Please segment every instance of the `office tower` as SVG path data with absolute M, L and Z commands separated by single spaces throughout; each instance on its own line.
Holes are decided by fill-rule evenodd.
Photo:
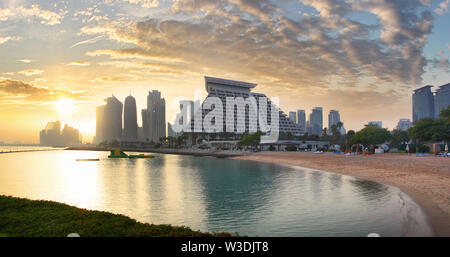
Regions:
M 76 145 L 80 143 L 80 135 L 78 130 L 72 127 L 71 127 L 67 124 L 65 124 L 61 135 L 61 144 L 64 145 L 68 146 L 69 145 Z
M 339 111 L 335 110 L 330 110 L 328 117 L 328 134 L 332 135 L 332 127 L 333 125 L 337 125 L 338 122 L 340 122 L 340 116 Z
M 172 124 L 168 122 L 167 124 L 168 126 L 168 137 L 176 138 L 180 136 L 180 133 L 175 132 L 173 128 L 172 129 Z
M 259 93 L 252 92 L 251 90 L 257 86 L 257 84 L 245 82 L 209 77 L 205 76 L 205 87 L 208 94 L 207 98 L 216 97 L 220 99 L 223 105 L 223 126 L 222 133 L 218 133 L 216 139 L 239 139 L 244 134 L 250 133 L 250 120 L 258 120 L 254 112 L 250 112 L 247 105 L 245 113 L 244 120 L 238 120 L 237 109 L 236 104 L 234 107 L 234 120 L 229 122 L 230 124 L 234 122 L 234 132 L 226 132 L 226 126 L 227 122 L 226 117 L 227 104 L 226 97 L 242 97 L 244 100 L 250 97 L 255 97 L 257 108 L 259 111 L 259 98 L 267 98 L 267 112 L 266 112 L 268 124 L 271 124 L 271 109 L 274 104 L 270 100 L 266 95 Z M 279 134 L 287 134 L 296 135 L 302 132 L 296 124 L 290 120 L 282 110 L 279 110 Z M 212 109 L 203 109 L 203 102 L 200 106 L 201 118 L 203 119 Z M 194 132 L 195 124 L 195 117 L 191 119 L 190 128 Z M 260 126 L 259 122 L 256 122 L 256 130 L 260 130 Z M 202 133 L 209 134 L 203 128 Z M 245 132 L 238 132 L 238 126 L 240 130 Z
M 412 127 L 412 125 L 410 119 L 400 119 L 397 125 L 396 129 L 398 130 L 402 130 L 406 131 L 407 130 L 411 127 Z
M 94 138 L 94 143 L 100 143 L 104 141 L 104 136 L 103 132 L 104 130 L 103 126 L 104 120 L 104 110 L 105 106 L 103 105 L 101 106 L 97 106 L 96 109 L 96 134 Z
M 297 123 L 296 116 L 296 112 L 289 112 L 289 118 L 292 122 Z
M 306 132 L 306 118 L 305 111 L 303 110 L 297 110 L 297 122 L 298 126 L 302 132 Z
M 372 126 L 377 126 L 381 128 L 382 128 L 382 121 L 369 121 L 367 125 Z
M 124 109 L 124 132 L 123 136 L 124 136 L 123 140 L 137 140 L 138 138 L 137 114 L 136 103 L 136 102 L 135 98 L 130 95 L 125 98 Z
M 323 125 L 323 108 L 321 107 L 315 107 L 312 111 L 309 118 L 310 125 L 312 128 L 312 134 L 319 135 L 323 134 L 322 133 Z
M 450 104 L 450 83 L 449 83 L 439 87 L 436 92 L 434 98 L 434 103 L 435 105 L 434 110 L 435 114 L 435 118 L 439 118 L 440 112 L 445 109 L 447 109 Z
M 145 141 L 157 143 L 159 142 L 160 138 L 166 137 L 166 130 L 165 107 L 165 99 L 161 97 L 161 91 L 154 90 L 148 93 L 147 100 L 147 109 L 142 110 L 142 114 L 144 135 Z
M 431 85 L 428 85 L 421 88 L 414 90 L 414 93 L 412 97 L 413 109 L 413 123 L 423 118 L 434 118 L 435 116 L 434 107 L 435 107 L 433 94 L 431 91 Z
M 54 122 L 48 122 L 46 126 L 43 130 L 40 131 L 40 143 L 41 145 L 52 146 L 58 146 L 61 144 L 60 137 L 61 125 L 60 121 L 56 121 Z
M 106 103 L 104 107 L 104 112 L 102 128 L 103 128 L 102 132 L 103 136 L 103 141 L 111 142 L 115 140 L 120 140 L 122 136 L 122 115 L 123 105 L 114 95 L 105 99 Z

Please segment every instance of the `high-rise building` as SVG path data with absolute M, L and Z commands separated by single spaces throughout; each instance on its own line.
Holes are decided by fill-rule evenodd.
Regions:
M 104 110 L 105 106 L 103 105 L 101 106 L 97 106 L 96 109 L 96 134 L 93 141 L 98 144 L 104 141 L 104 130 L 103 126 L 104 122 Z
M 445 109 L 447 109 L 450 104 L 450 83 L 447 83 L 447 84 L 440 86 L 437 90 L 434 97 L 434 106 L 435 118 L 439 118 L 440 112 Z
M 155 143 L 159 142 L 160 138 L 166 137 L 166 130 L 165 107 L 165 99 L 161 97 L 161 91 L 154 90 L 148 93 L 147 100 L 147 109 L 142 109 L 143 128 L 145 141 L 153 142 Z
M 80 135 L 78 129 L 68 126 L 68 124 L 65 124 L 61 135 L 61 144 L 64 145 L 76 145 L 80 143 Z
M 297 110 L 297 122 L 298 126 L 302 132 L 306 132 L 306 117 L 305 110 Z
M 332 127 L 333 125 L 337 125 L 338 122 L 340 122 L 340 116 L 339 111 L 335 110 L 330 110 L 328 117 L 328 132 L 331 136 L 332 134 Z
M 312 111 L 309 117 L 310 126 L 312 127 L 312 134 L 319 135 L 323 134 L 322 133 L 323 127 L 323 108 L 321 107 L 315 107 Z
M 423 118 L 434 118 L 435 116 L 434 112 L 435 114 L 434 108 L 435 110 L 434 98 L 433 94 L 431 91 L 431 85 L 428 85 L 421 88 L 414 90 L 414 93 L 412 97 L 413 109 L 413 123 L 414 123 Z
M 44 129 L 40 131 L 40 144 L 48 146 L 65 146 L 76 145 L 81 142 L 80 135 L 78 130 L 65 124 L 61 134 L 61 124 L 59 120 L 54 122 L 48 122 Z
M 292 122 L 297 123 L 296 114 L 296 112 L 289 112 L 289 118 Z
M 123 139 L 126 140 L 137 140 L 138 138 L 137 114 L 136 103 L 136 102 L 135 98 L 130 95 L 125 98 L 124 109 L 124 128 Z
M 413 126 L 412 125 L 410 119 L 400 119 L 398 123 L 396 128 L 397 130 L 401 130 L 405 131 L 409 129 L 409 128 Z
M 61 125 L 60 121 L 56 121 L 54 122 L 48 122 L 46 126 L 40 133 L 40 143 L 41 145 L 52 146 L 57 146 L 61 145 L 60 134 L 61 129 Z
M 250 91 L 257 86 L 257 84 L 245 82 L 209 77 L 205 76 L 205 86 L 208 93 L 207 99 L 217 98 L 221 99 L 223 111 L 224 109 L 222 123 L 223 127 L 222 132 L 217 134 L 216 140 L 221 139 L 225 140 L 230 139 L 232 140 L 241 138 L 243 134 L 247 134 L 250 133 L 250 121 L 258 121 L 258 111 L 254 112 L 250 110 L 249 104 L 243 104 L 246 109 L 244 117 L 240 118 L 237 112 L 238 110 L 236 104 L 232 107 L 234 111 L 233 120 L 227 120 L 226 110 L 231 107 L 227 105 L 227 97 L 236 99 L 240 96 L 244 101 L 252 97 L 256 100 L 256 109 L 259 110 L 259 100 L 265 98 L 267 99 L 267 112 L 265 113 L 268 124 L 271 124 L 272 107 L 276 105 L 265 95 L 260 93 Z M 301 134 L 301 131 L 297 125 L 291 120 L 287 116 L 282 110 L 278 110 L 278 116 L 279 128 L 278 132 L 283 136 L 289 134 L 294 135 Z M 201 119 L 200 123 L 212 110 L 211 108 L 204 108 L 204 102 L 200 105 Z M 195 130 L 197 123 L 197 118 L 195 114 L 189 124 L 191 131 Z M 229 125 L 234 124 L 234 131 L 227 132 L 227 124 Z M 261 130 L 259 122 L 256 122 L 256 130 Z M 203 127 L 202 129 L 202 133 L 209 135 Z
M 105 99 L 107 105 L 97 107 L 97 121 L 96 128 L 97 132 L 95 141 L 98 143 L 106 141 L 111 142 L 115 140 L 120 140 L 122 137 L 122 115 L 123 105 L 114 95 Z
M 372 126 L 377 126 L 381 128 L 382 128 L 382 121 L 369 121 L 367 125 Z

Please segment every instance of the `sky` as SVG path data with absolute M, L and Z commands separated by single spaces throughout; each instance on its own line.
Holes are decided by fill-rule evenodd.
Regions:
M 104 104 L 104 99 L 113 94 L 122 101 L 131 93 L 136 98 L 138 111 L 138 124 L 142 125 L 140 110 L 145 108 L 147 91 L 160 90 L 166 100 L 167 120 L 172 121 L 179 109 L 178 100 L 193 99 L 195 90 L 201 90 L 205 96 L 204 75 L 250 82 L 259 84 L 253 91 L 279 98 L 280 107 L 286 113 L 300 109 L 306 110 L 307 117 L 313 108 L 321 105 L 324 109 L 324 128 L 330 109 L 338 109 L 346 129 L 360 130 L 369 121 L 383 121 L 383 127 L 393 129 L 400 118 L 411 118 L 411 98 L 412 90 L 425 85 L 439 86 L 450 82 L 450 0 L 340 0 L 179 0 L 175 1 L 163 0 L 44 1 L 0 0 L 0 141 L 7 142 L 38 143 L 40 130 L 50 121 L 58 120 L 80 129 L 85 142 L 91 141 L 95 131 L 95 106 Z

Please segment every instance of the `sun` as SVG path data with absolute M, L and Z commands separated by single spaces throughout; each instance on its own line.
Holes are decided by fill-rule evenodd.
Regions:
M 76 112 L 75 100 L 64 98 L 62 98 L 55 102 L 54 103 L 55 108 L 61 115 L 65 116 L 69 116 Z

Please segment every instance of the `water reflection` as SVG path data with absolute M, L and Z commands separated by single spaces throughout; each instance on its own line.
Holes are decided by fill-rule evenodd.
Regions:
M 238 232 L 245 235 L 276 236 L 364 236 L 373 231 L 385 236 L 401 235 L 414 216 L 405 204 L 398 189 L 372 182 L 335 174 L 283 166 L 246 161 L 159 154 L 155 159 L 108 159 L 105 152 L 63 151 L 0 154 L 0 194 L 58 201 L 85 208 L 108 211 L 123 214 L 144 222 L 160 224 L 186 225 L 204 231 L 219 231 Z M 100 162 L 75 162 L 76 158 L 100 158 Z M 425 225 L 423 220 L 417 219 L 416 223 Z M 420 212 L 420 208 L 415 208 L 414 212 Z

